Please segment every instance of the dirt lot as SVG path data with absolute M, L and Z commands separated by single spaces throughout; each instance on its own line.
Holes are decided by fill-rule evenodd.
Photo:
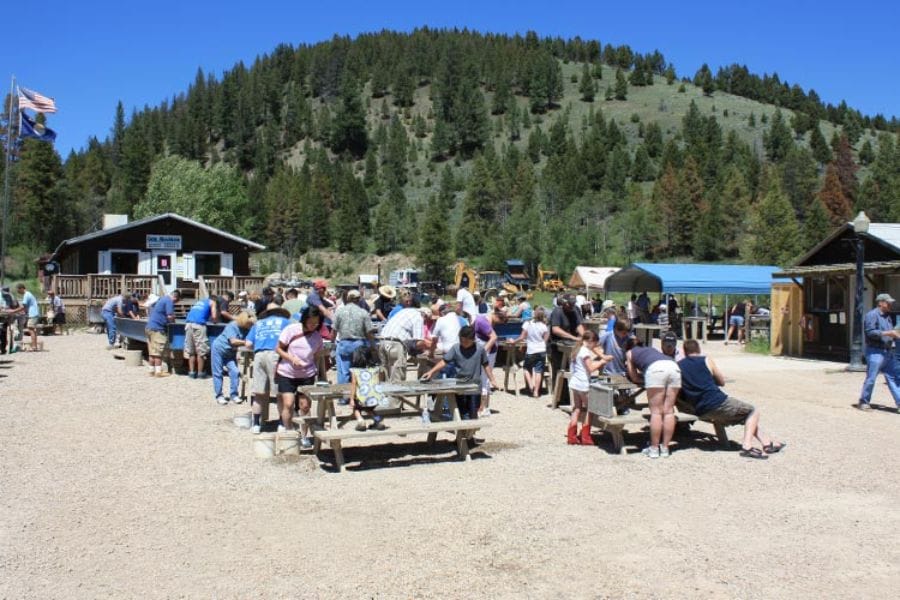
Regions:
M 650 460 L 637 453 L 622 457 L 610 454 L 608 437 L 597 435 L 599 447 L 566 447 L 564 437 L 567 416 L 541 401 L 500 394 L 493 400 L 493 426 L 469 465 L 456 462 L 449 442 L 433 449 L 398 438 L 376 450 L 346 444 L 350 472 L 341 476 L 322 469 L 315 458 L 265 460 L 254 457 L 250 434 L 231 425 L 234 408 L 214 405 L 210 382 L 177 377 L 156 380 L 112 357 L 100 335 L 79 334 L 45 339 L 46 352 L 0 359 L 0 395 L 6 411 L 0 431 L 0 598 L 192 597 L 417 598 L 523 597 L 656 598 L 801 598 L 892 597 L 900 584 L 900 472 L 896 457 L 900 414 L 851 410 L 863 377 L 838 371 L 841 365 L 760 357 L 712 342 L 707 346 L 727 375 L 730 393 L 760 406 L 763 426 L 788 442 L 787 451 L 764 462 L 744 459 L 698 434 L 682 440 L 670 459 Z M 877 385 L 874 402 L 892 406 L 886 386 Z M 626 437 L 637 445 L 645 433 Z

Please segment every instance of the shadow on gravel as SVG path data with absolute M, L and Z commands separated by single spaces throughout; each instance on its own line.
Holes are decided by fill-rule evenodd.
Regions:
M 407 467 L 417 465 L 456 462 L 461 462 L 456 453 L 456 441 L 440 439 L 432 445 L 425 442 L 407 443 L 388 443 L 375 446 L 342 447 L 346 471 L 362 471 L 376 469 Z M 473 461 L 492 458 L 488 451 L 506 450 L 506 446 L 518 447 L 512 444 L 506 445 L 500 442 L 471 444 L 469 454 Z M 336 472 L 334 465 L 334 454 L 324 447 L 319 454 L 324 460 L 320 467 L 325 471 Z

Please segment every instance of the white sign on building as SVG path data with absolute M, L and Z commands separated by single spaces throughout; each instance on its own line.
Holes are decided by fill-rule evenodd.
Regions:
M 176 235 L 146 234 L 146 249 L 169 250 L 180 250 L 182 247 L 182 235 Z

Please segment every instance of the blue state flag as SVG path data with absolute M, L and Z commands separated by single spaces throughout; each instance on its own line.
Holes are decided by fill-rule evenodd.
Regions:
M 24 112 L 20 112 L 20 123 L 19 138 L 34 138 L 43 141 L 54 142 L 57 136 L 56 132 L 42 124 L 36 122 L 27 116 Z

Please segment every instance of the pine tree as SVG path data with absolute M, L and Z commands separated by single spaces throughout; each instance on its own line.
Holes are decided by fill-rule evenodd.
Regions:
M 631 172 L 632 180 L 637 182 L 652 181 L 655 177 L 655 171 L 647 150 L 645 144 L 641 144 L 636 150 Z
M 817 166 L 811 152 L 805 148 L 796 145 L 790 149 L 781 166 L 781 172 L 782 188 L 789 198 L 798 218 L 803 218 L 805 207 L 811 202 L 817 190 L 818 182 Z
M 858 182 L 856 176 L 859 167 L 854 160 L 851 147 L 847 136 L 841 135 L 836 144 L 834 159 L 833 163 L 844 195 L 849 200 L 851 208 L 855 203 L 858 193 Z
M 773 162 L 778 162 L 782 161 L 794 145 L 793 138 L 780 110 L 776 108 L 770 127 L 763 135 L 763 141 L 768 159 Z
M 442 160 L 449 156 L 451 143 L 450 138 L 450 133 L 448 127 L 443 119 L 436 117 L 430 148 L 431 159 L 437 161 Z
M 727 171 L 722 193 L 723 202 L 725 209 L 721 235 L 723 242 L 722 252 L 724 257 L 733 257 L 738 255 L 741 242 L 740 238 L 745 228 L 745 216 L 749 213 L 751 206 L 751 194 L 745 178 L 738 166 L 732 165 Z
M 710 97 L 713 93 L 715 88 L 713 77 L 709 67 L 705 62 L 700 68 L 695 75 L 693 82 L 695 86 L 702 88 L 703 94 Z
M 454 106 L 453 116 L 453 136 L 455 145 L 463 156 L 468 158 L 474 151 L 483 147 L 487 140 L 489 123 L 483 95 L 474 76 L 463 78 L 460 86 Z
M 812 128 L 812 132 L 810 138 L 810 148 L 812 151 L 814 157 L 819 164 L 826 164 L 832 160 L 832 153 L 822 133 L 820 128 L 817 126 Z
M 715 261 L 721 259 L 725 254 L 728 241 L 724 236 L 726 219 L 722 198 L 718 193 L 712 193 L 705 211 L 700 215 L 699 224 L 695 236 L 693 252 L 695 259 L 702 261 Z
M 659 231 L 658 242 L 650 250 L 654 256 L 666 256 L 677 253 L 675 246 L 679 243 L 676 239 L 676 231 L 674 215 L 679 194 L 679 187 L 678 174 L 671 165 L 666 168 L 661 177 L 656 180 L 653 189 L 650 212 L 659 224 Z
M 809 204 L 805 209 L 806 217 L 803 226 L 803 251 L 809 251 L 822 241 L 828 234 L 831 228 L 828 212 L 818 197 L 813 197 Z
M 602 65 L 599 61 L 594 63 L 593 62 L 592 71 L 592 75 L 594 79 L 598 80 L 602 80 L 603 76 L 603 69 Z
M 867 166 L 873 162 L 875 158 L 875 153 L 870 140 L 866 139 L 859 151 L 859 161 L 862 166 Z
M 483 155 L 476 158 L 463 203 L 463 213 L 455 237 L 455 246 L 457 255 L 471 257 L 480 255 L 484 249 L 485 233 L 495 226 L 495 208 L 499 201 L 499 192 L 497 188 L 497 180 L 492 174 L 492 169 Z
M 330 139 L 332 150 L 338 154 L 347 152 L 358 160 L 364 156 L 368 146 L 365 111 L 362 105 L 356 84 L 351 77 L 346 77 L 342 89 L 340 105 L 331 122 Z
M 58 222 L 60 218 L 65 219 L 68 215 L 62 214 L 54 204 L 54 190 L 63 176 L 61 160 L 50 143 L 27 138 L 21 145 L 15 180 L 14 199 L 11 203 L 11 219 L 13 226 L 11 233 L 18 231 L 16 238 L 40 249 L 50 249 L 63 240 L 58 234 L 67 229 L 66 224 Z
M 581 99 L 586 102 L 593 102 L 596 91 L 596 86 L 591 75 L 587 64 L 584 63 L 579 88 L 579 92 L 581 95 Z
M 828 213 L 831 225 L 835 227 L 842 225 L 850 219 L 853 202 L 845 195 L 836 167 L 831 162 L 826 169 L 825 178 L 821 189 L 818 196 Z
M 768 190 L 752 211 L 744 259 L 757 264 L 787 265 L 801 250 L 802 239 L 800 229 L 787 196 L 782 192 L 777 178 L 773 177 Z
M 367 189 L 371 189 L 377 186 L 379 177 L 378 168 L 377 152 L 370 147 L 366 154 L 364 178 L 363 179 L 364 184 Z
M 657 158 L 661 155 L 663 147 L 663 136 L 661 126 L 655 121 L 648 123 L 645 129 L 644 142 L 648 155 L 652 158 Z
M 424 272 L 424 280 L 446 280 L 447 270 L 453 259 L 448 215 L 439 199 L 433 196 L 428 203 L 424 220 L 420 229 L 418 241 L 416 248 L 417 262 Z
M 504 114 L 510 108 L 510 104 L 514 101 L 509 81 L 504 75 L 497 82 L 493 97 L 492 104 L 491 113 L 495 115 Z
M 441 208 L 446 218 L 454 209 L 456 205 L 456 198 L 457 186 L 453 171 L 448 163 L 444 168 L 441 173 L 440 185 L 439 189 L 438 198 Z
M 617 69 L 616 74 L 615 95 L 615 99 L 622 101 L 627 100 L 628 84 L 624 75 L 621 69 Z

